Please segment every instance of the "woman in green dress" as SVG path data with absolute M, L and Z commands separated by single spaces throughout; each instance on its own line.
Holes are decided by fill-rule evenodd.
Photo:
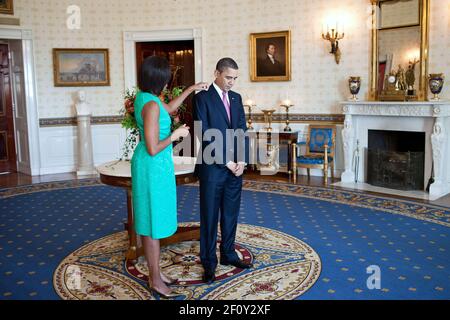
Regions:
M 141 68 L 141 84 L 134 103 L 136 121 L 139 128 L 141 139 L 134 152 L 131 163 L 133 208 L 136 233 L 141 236 L 149 271 L 149 288 L 163 297 L 171 297 L 176 296 L 167 285 L 175 282 L 162 273 L 159 266 L 160 254 L 160 246 L 159 239 L 165 238 L 174 234 L 177 228 L 176 181 L 175 179 L 172 148 L 172 142 L 189 134 L 189 128 L 185 125 L 171 133 L 171 119 L 169 114 L 175 111 L 189 94 L 197 90 L 205 90 L 209 86 L 205 83 L 200 83 L 189 87 L 178 97 L 174 99 L 167 104 L 161 101 L 158 97 L 170 80 L 171 76 L 168 60 L 162 57 L 152 56 L 145 59 Z

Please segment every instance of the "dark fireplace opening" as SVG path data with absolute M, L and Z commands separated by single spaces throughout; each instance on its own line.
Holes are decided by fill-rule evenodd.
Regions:
M 424 174 L 425 152 L 425 132 L 387 131 L 389 130 L 368 130 L 367 182 L 372 185 L 389 188 L 403 190 L 424 190 Z

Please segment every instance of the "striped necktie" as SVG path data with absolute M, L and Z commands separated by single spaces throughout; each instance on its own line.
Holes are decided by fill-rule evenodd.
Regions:
M 222 93 L 222 100 L 226 110 L 228 116 L 228 120 L 231 122 L 230 105 L 227 98 L 227 93 L 228 92 L 224 91 Z

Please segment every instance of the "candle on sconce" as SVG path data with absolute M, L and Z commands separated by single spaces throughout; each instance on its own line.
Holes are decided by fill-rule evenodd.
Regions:
M 249 130 L 253 130 L 254 129 L 252 125 L 252 108 L 257 106 L 256 105 L 254 101 L 253 101 L 249 98 L 247 98 L 244 103 L 244 107 L 247 107 L 248 109 L 248 128 Z
M 283 105 L 288 106 L 290 106 L 292 104 L 290 99 L 289 98 L 289 91 L 287 91 L 286 94 L 286 99 L 285 99 L 282 101 Z
M 288 132 L 292 131 L 292 130 L 289 125 L 289 110 L 293 105 L 290 99 L 289 98 L 288 94 L 286 94 L 286 99 L 282 100 L 280 106 L 285 108 L 286 112 L 286 127 L 285 125 L 284 131 Z
M 414 63 L 414 64 L 418 62 L 420 57 L 420 49 L 416 48 L 412 49 L 406 54 L 406 59 L 409 60 L 410 63 Z
M 344 23 L 345 19 L 341 17 L 330 17 L 326 21 L 327 31 L 322 33 L 322 39 L 330 42 L 331 49 L 330 53 L 334 55 L 336 63 L 339 64 L 341 53 L 338 41 L 344 38 Z

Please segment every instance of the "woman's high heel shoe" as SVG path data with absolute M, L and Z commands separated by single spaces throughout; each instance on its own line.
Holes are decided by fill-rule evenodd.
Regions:
M 171 285 L 175 284 L 178 280 L 176 279 L 172 279 L 166 276 L 169 281 L 168 282 L 164 281 L 163 282 L 167 285 Z
M 173 279 L 162 273 L 160 274 L 163 275 L 164 275 L 165 279 L 166 277 L 168 281 L 165 281 L 162 279 L 165 284 L 167 285 L 171 285 L 175 284 L 178 280 L 179 279 Z M 161 278 L 163 278 L 162 276 Z
M 147 288 L 153 293 L 155 293 L 157 294 L 163 298 L 165 299 L 169 299 L 181 296 L 183 296 L 183 294 L 178 292 L 172 292 L 168 294 L 164 294 L 151 286 L 148 282 L 147 284 Z

